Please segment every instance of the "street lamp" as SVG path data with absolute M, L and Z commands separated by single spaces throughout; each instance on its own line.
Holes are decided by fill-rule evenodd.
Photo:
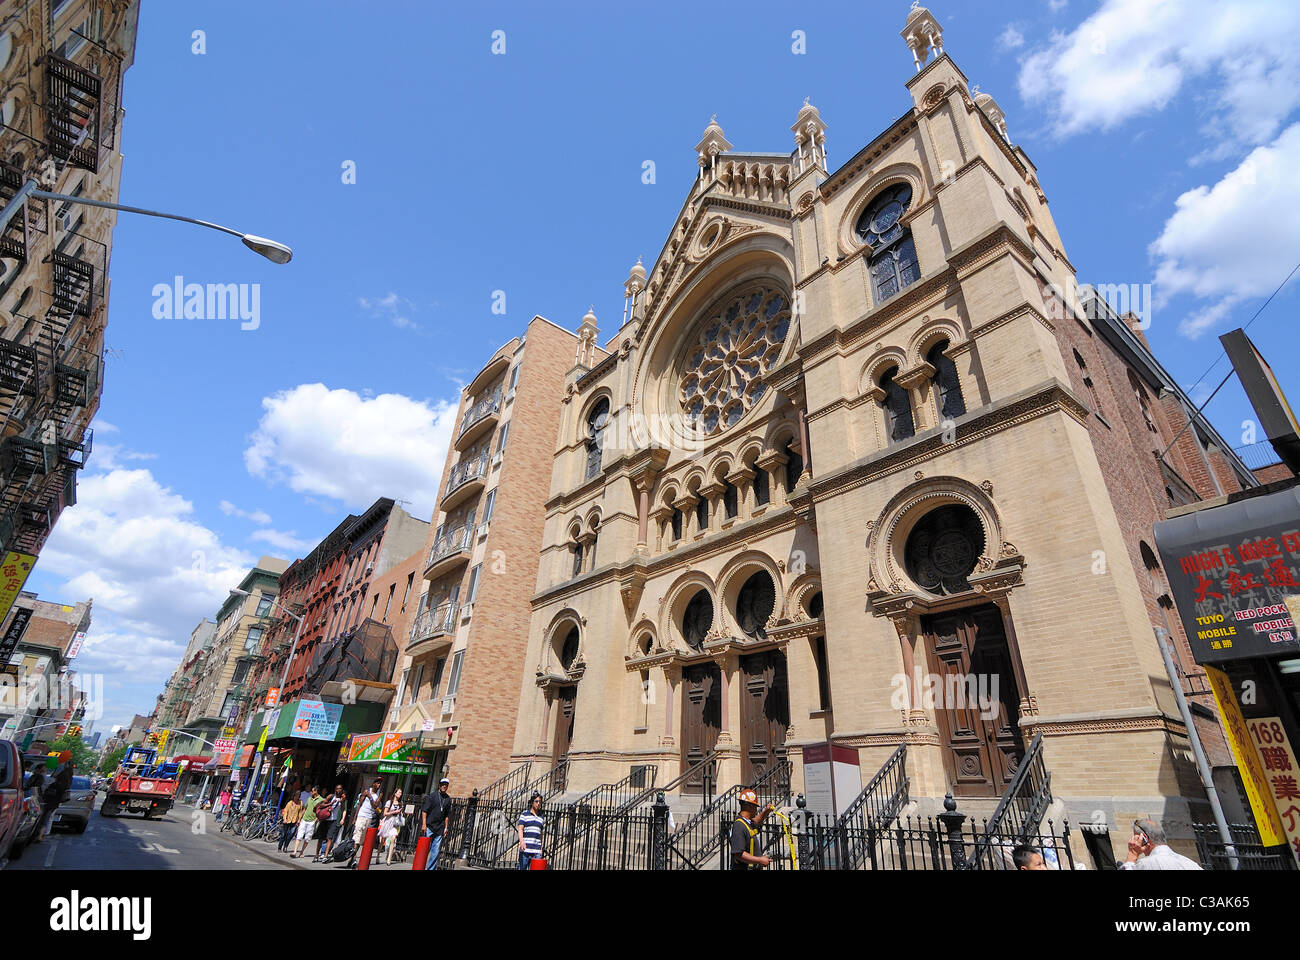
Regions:
M 0 233 L 4 230 L 28 197 L 98 207 L 180 221 L 202 226 L 239 237 L 248 248 L 277 264 L 289 263 L 293 253 L 289 246 L 263 237 L 243 232 L 211 222 L 169 213 L 40 190 L 36 179 L 28 179 L 0 213 Z
M 280 608 L 282 612 L 297 621 L 297 627 L 276 694 L 276 707 L 280 706 L 283 700 L 283 692 L 289 670 L 296 654 L 296 650 L 306 617 L 294 613 L 286 608 L 276 598 L 271 598 L 272 605 Z M 253 772 L 249 787 L 245 810 L 250 809 L 259 776 L 261 755 L 260 751 L 254 759 Z M 237 596 L 248 597 L 252 595 L 250 591 L 238 588 L 233 588 L 229 591 L 231 596 Z

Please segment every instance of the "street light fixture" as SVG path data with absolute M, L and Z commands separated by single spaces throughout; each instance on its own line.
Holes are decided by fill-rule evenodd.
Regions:
M 292 257 L 292 249 L 287 245 L 266 238 L 236 230 L 219 224 L 180 215 L 40 190 L 36 179 L 28 179 L 0 212 L 0 231 L 4 230 L 28 197 L 98 207 L 167 219 L 171 219 L 202 226 L 239 237 L 248 248 L 277 264 L 288 263 Z

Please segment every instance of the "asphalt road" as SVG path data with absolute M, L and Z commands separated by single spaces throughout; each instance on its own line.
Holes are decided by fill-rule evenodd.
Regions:
M 31 870 L 110 870 L 133 869 L 165 870 L 204 869 L 229 870 L 292 870 L 288 862 L 276 856 L 274 845 L 257 843 L 266 847 L 269 857 L 219 835 L 219 824 L 207 813 L 192 821 L 193 808 L 182 804 L 163 817 L 151 820 L 131 816 L 103 817 L 95 807 L 85 833 L 79 835 L 65 828 L 56 826 L 46 842 L 29 846 L 19 860 L 9 862 L 4 868 L 5 872 Z

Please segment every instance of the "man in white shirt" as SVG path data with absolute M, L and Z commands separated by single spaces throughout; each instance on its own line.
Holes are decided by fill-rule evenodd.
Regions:
M 1202 870 L 1201 866 L 1194 861 L 1173 851 L 1167 844 L 1166 834 L 1156 821 L 1149 819 L 1141 819 L 1134 822 L 1134 833 L 1129 842 L 1127 859 L 1118 865 L 1119 870 Z

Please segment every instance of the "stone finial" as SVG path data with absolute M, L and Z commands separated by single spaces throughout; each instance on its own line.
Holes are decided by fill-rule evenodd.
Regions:
M 929 10 L 914 0 L 903 29 L 900 34 L 912 53 L 917 73 L 921 70 L 929 60 L 931 53 L 936 57 L 943 55 L 942 28 Z
M 803 105 L 797 115 L 794 125 L 790 128 L 794 135 L 796 146 L 796 176 L 811 166 L 819 166 L 824 172 L 827 168 L 827 162 L 825 144 L 826 139 L 825 135 L 826 125 L 822 120 L 816 107 L 810 104 L 810 98 L 805 98 Z
M 715 114 L 706 128 L 701 140 L 695 147 L 702 177 L 712 180 L 714 175 L 716 159 L 719 154 L 733 149 L 733 145 L 726 139 L 722 129 L 717 122 Z

